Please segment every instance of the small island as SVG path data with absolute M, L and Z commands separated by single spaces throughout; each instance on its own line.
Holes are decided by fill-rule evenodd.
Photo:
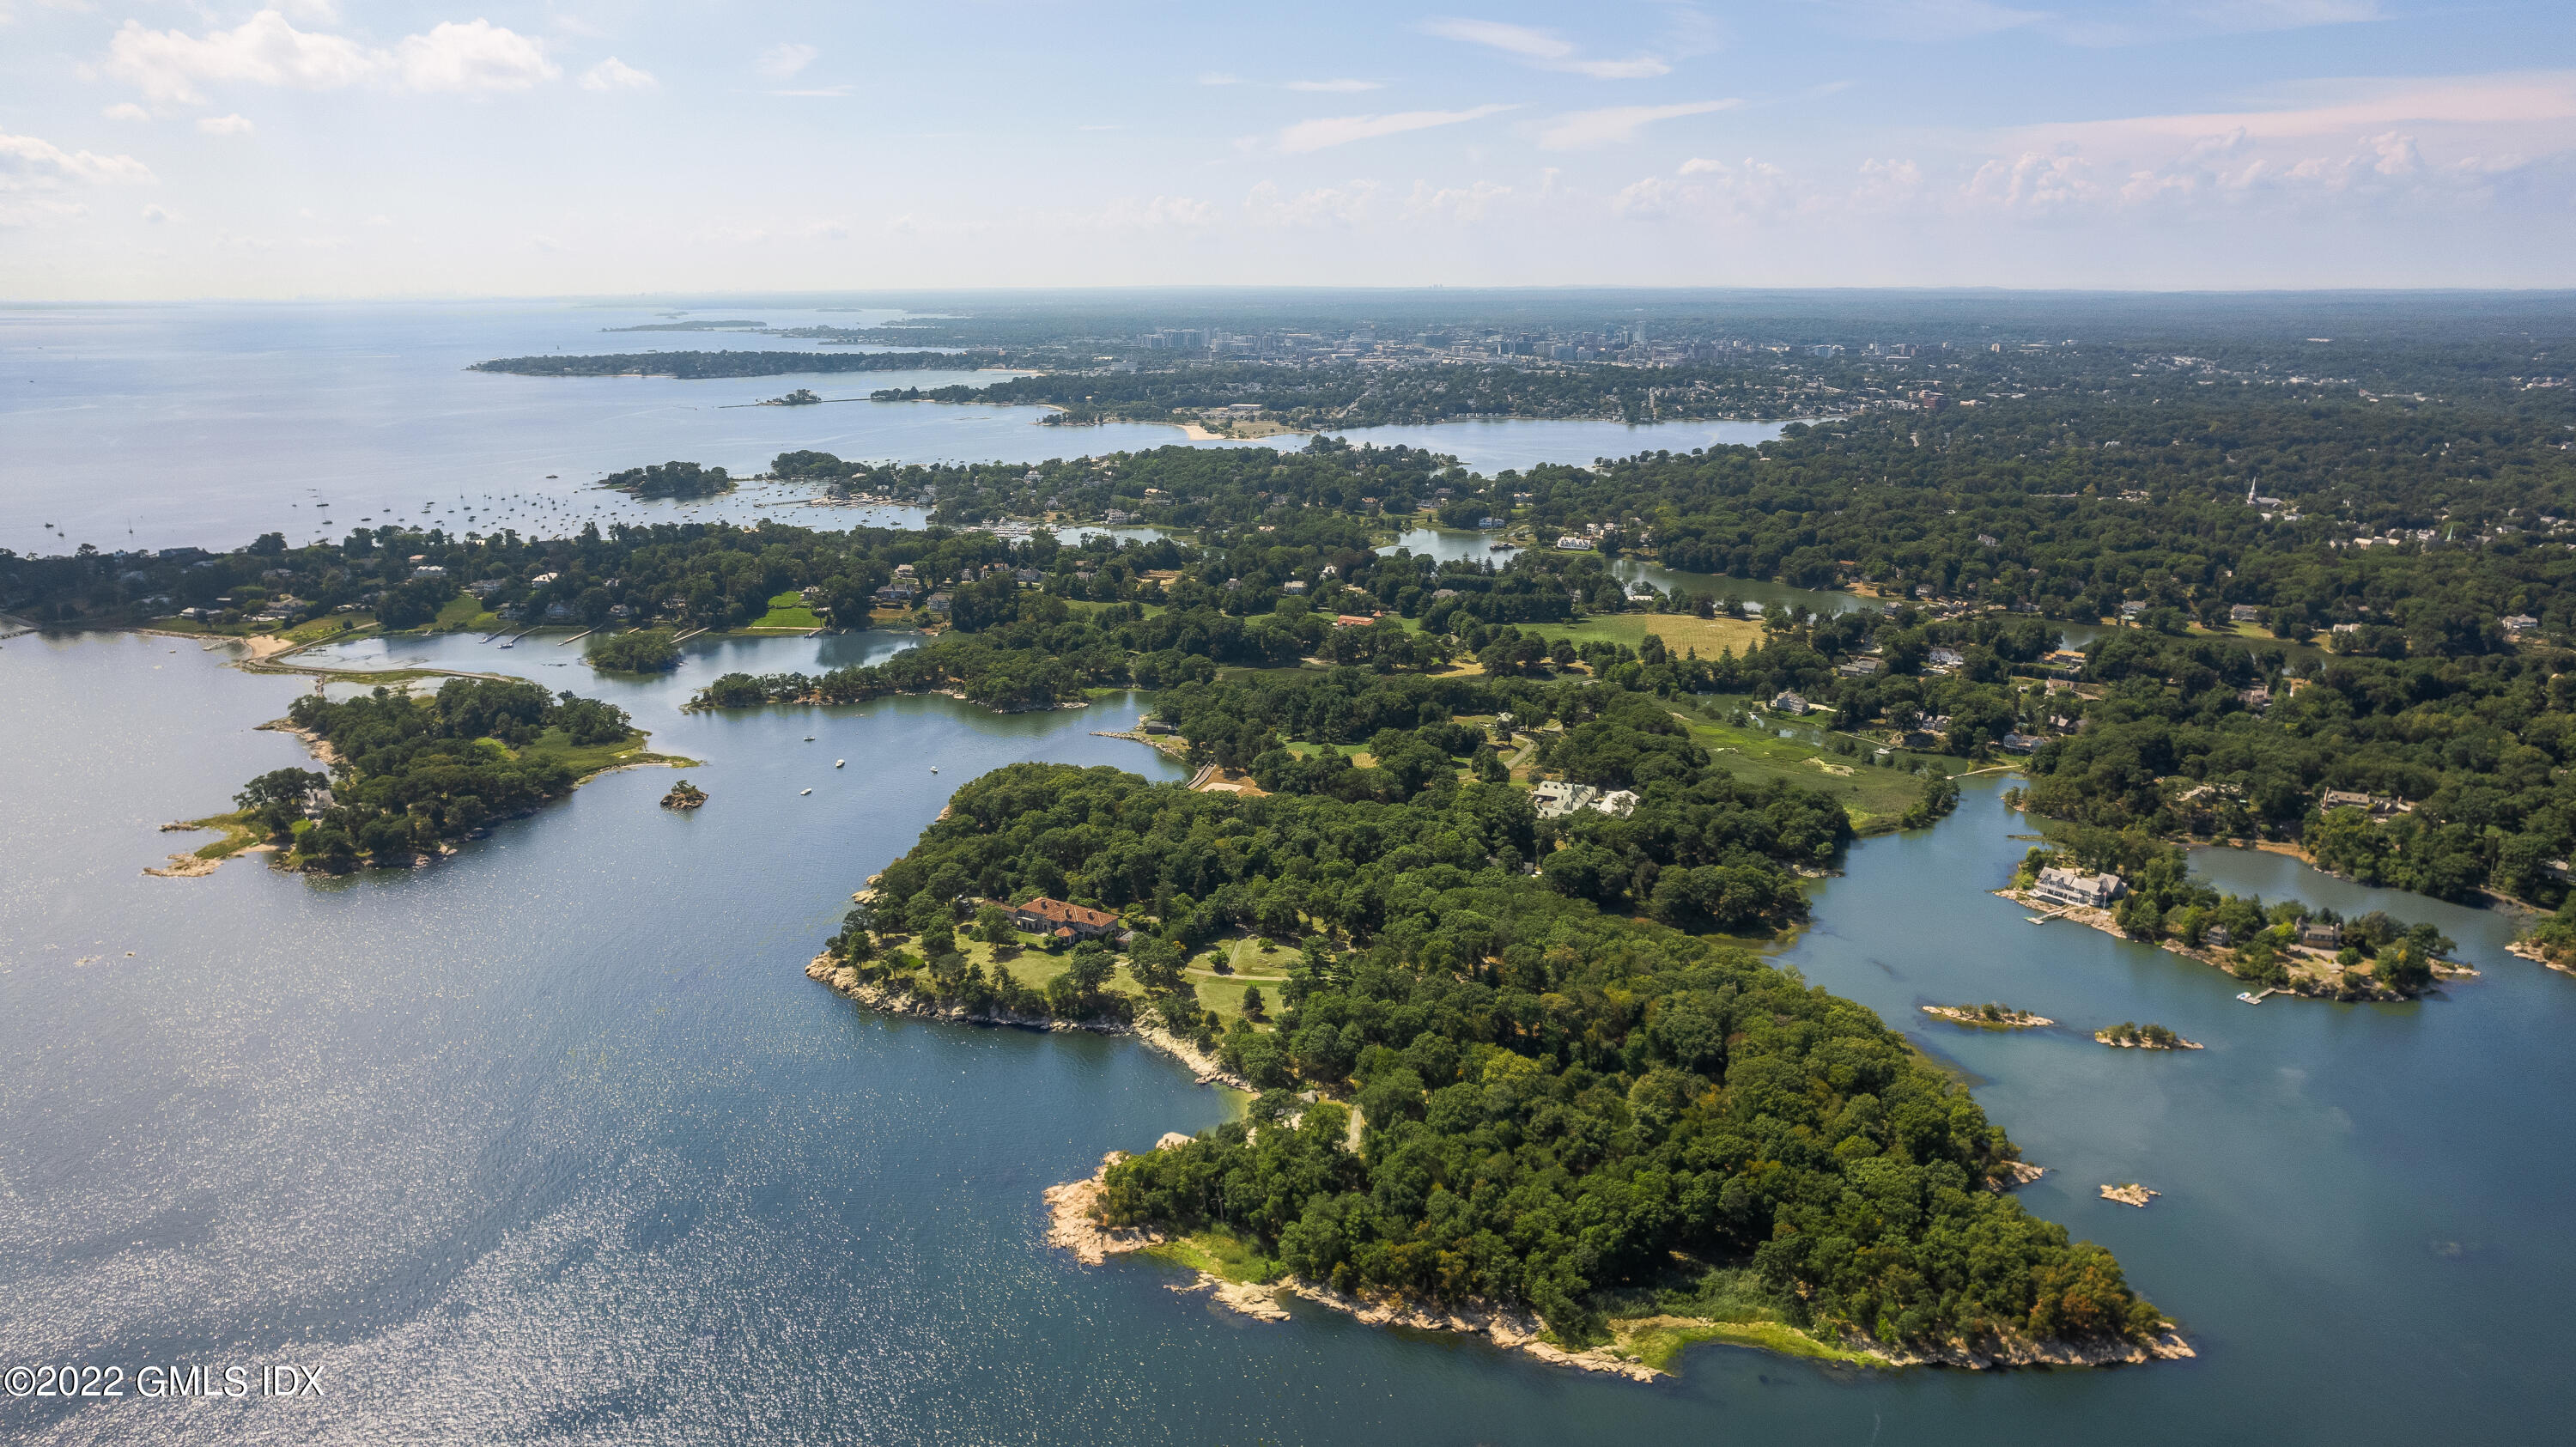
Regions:
M 667 628 L 653 628 L 597 637 L 586 647 L 585 658 L 592 667 L 606 671 L 645 673 L 669 671 L 677 667 L 680 656 L 675 634 Z
M 2187 1040 L 2162 1025 L 2152 1023 L 2142 1026 L 2128 1021 L 2118 1026 L 2097 1031 L 2094 1036 L 2097 1042 L 2116 1048 L 2132 1048 L 2150 1050 L 2198 1050 L 2204 1048 L 2201 1044 Z
M 331 772 L 289 767 L 259 775 L 236 794 L 237 812 L 191 826 L 224 829 L 228 836 L 195 857 L 214 860 L 258 846 L 274 850 L 277 868 L 337 875 L 365 868 L 415 867 L 454 851 L 455 841 L 480 836 L 492 822 L 530 810 L 604 771 L 642 765 L 681 765 L 689 762 L 644 751 L 645 736 L 620 708 L 520 680 L 452 678 L 425 698 L 384 686 L 343 702 L 315 693 L 297 699 L 276 727 L 302 738 Z M 158 874 L 182 877 L 207 871 L 177 861 Z
M 777 398 L 767 399 L 758 404 L 764 406 L 802 406 L 819 404 L 824 400 L 814 391 L 804 388 L 797 388 Z
M 610 475 L 602 480 L 601 486 L 627 493 L 640 499 L 708 497 L 732 491 L 736 485 L 723 467 L 703 467 L 695 462 L 670 461 L 665 463 L 627 469 Z
M 707 802 L 708 795 L 684 777 L 676 783 L 660 801 L 660 806 L 667 809 L 688 810 L 699 808 Z
M 2100 1196 L 2104 1199 L 2143 1209 L 2161 1193 L 2144 1187 L 2140 1184 L 2132 1182 L 2123 1184 L 2105 1184 L 2099 1187 Z
M 2046 1027 L 2056 1024 L 2054 1020 L 2029 1012 L 2016 1010 L 1993 1001 L 1982 1005 L 1968 1006 L 1927 1005 L 1920 1008 L 1924 1013 L 1963 1025 L 1989 1029 L 2013 1030 Z

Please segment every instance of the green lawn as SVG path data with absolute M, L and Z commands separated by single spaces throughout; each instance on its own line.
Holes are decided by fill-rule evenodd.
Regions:
M 1067 600 L 1068 609 L 1075 614 L 1095 613 L 1109 608 L 1124 608 L 1126 604 L 1080 600 Z M 1154 603 L 1140 603 L 1144 618 L 1158 617 L 1168 611 L 1167 605 Z
M 1256 1284 L 1277 1280 L 1285 1268 L 1279 1262 L 1264 1255 L 1257 1244 L 1220 1225 L 1143 1250 L 1140 1254 L 1193 1270 L 1202 1271 L 1227 1281 Z
M 193 851 L 197 858 L 215 860 L 224 859 L 259 842 L 259 832 L 250 825 L 248 811 L 236 811 L 189 822 L 194 828 L 220 831 L 223 837 Z
M 420 631 L 431 633 L 466 631 L 490 632 L 498 628 L 504 620 L 486 610 L 482 600 L 470 594 L 461 593 L 442 607 L 437 617 Z
M 755 629 L 808 630 L 824 627 L 826 622 L 806 605 L 800 592 L 788 591 L 769 599 L 769 610 L 765 615 L 748 626 Z
M 1670 1372 L 1683 1349 L 1699 1342 L 1714 1341 L 1772 1351 L 1785 1355 L 1860 1365 L 1877 1364 L 1880 1359 L 1821 1341 L 1783 1323 L 1768 1321 L 1729 1322 L 1660 1318 L 1648 1323 L 1637 1323 L 1631 1333 L 1621 1333 L 1619 1328 L 1632 1324 L 1613 1321 L 1612 1328 L 1621 1348 L 1645 1365 Z
M 1796 725 L 1802 738 L 1782 738 L 1765 729 L 1739 729 L 1696 714 L 1685 714 L 1694 739 L 1710 750 L 1713 761 L 1739 777 L 1758 783 L 1781 778 L 1810 787 L 1823 787 L 1842 799 L 1855 829 L 1865 832 L 1893 828 L 1898 817 L 1919 797 L 1926 777 L 1898 769 L 1880 768 L 1869 762 L 1878 743 L 1863 742 L 1859 756 L 1838 754 L 1824 744 L 1831 736 L 1820 726 Z M 1941 754 L 1899 755 L 1927 760 L 1942 774 L 1956 774 L 1971 766 L 1966 761 Z M 1741 706 L 1762 713 L 1757 700 L 1720 696 L 1714 703 L 1721 716 Z
M 1570 624 L 1520 624 L 1524 632 L 1535 632 L 1552 640 L 1561 636 L 1580 644 L 1591 641 L 1609 641 L 1637 649 L 1649 633 L 1660 636 L 1672 654 L 1679 658 L 1694 648 L 1702 658 L 1713 659 L 1725 648 L 1740 654 L 1763 637 L 1762 625 L 1758 621 L 1728 618 L 1702 619 L 1690 614 L 1619 613 L 1593 616 Z
M 521 756 L 560 761 L 572 769 L 579 778 L 585 779 L 606 769 L 637 763 L 666 763 L 679 767 L 696 767 L 699 761 L 655 754 L 645 749 L 646 736 L 639 732 L 630 733 L 625 739 L 605 744 L 573 745 L 560 728 L 549 728 L 520 752 Z

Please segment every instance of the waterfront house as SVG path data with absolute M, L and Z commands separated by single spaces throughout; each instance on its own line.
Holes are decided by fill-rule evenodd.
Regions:
M 1375 615 L 1340 614 L 1334 619 L 1333 626 L 1337 628 L 1368 627 L 1379 621 Z
M 934 592 L 924 600 L 923 606 L 934 612 L 944 614 L 950 611 L 951 603 L 951 595 L 945 592 Z
M 1790 691 L 1783 691 L 1775 696 L 1770 703 L 1770 707 L 1775 711 L 1799 717 L 1809 711 L 1810 705 L 1801 695 Z
M 2087 873 L 2079 870 L 2057 867 L 2046 867 L 2041 870 L 2029 893 L 2043 902 L 2071 907 L 2103 908 L 2126 891 L 2125 883 L 2117 875 L 2108 873 Z
M 1117 917 L 1111 913 L 1041 896 L 1011 908 L 1011 923 L 1015 929 L 1030 934 L 1088 939 L 1105 934 L 1117 923 Z
M 2000 742 L 2003 750 L 2010 753 L 2031 754 L 2046 741 L 2044 736 L 2033 735 L 2015 731 L 2005 734 Z
M 2342 943 L 2339 925 L 2321 921 L 2311 920 L 2302 924 L 2298 941 L 2305 948 L 2331 951 L 2339 949 Z
M 1590 551 L 1596 548 L 1595 542 L 1587 537 L 1574 534 L 1561 535 L 1555 546 L 1561 550 L 1582 551 Z
M 2213 924 L 2207 927 L 2203 934 L 2203 945 L 2212 948 L 2227 948 L 2233 943 L 2232 932 L 2224 925 Z
M 2261 610 L 2254 605 L 2239 604 L 2231 606 L 2229 616 L 2232 623 L 2252 623 L 2259 622 L 2261 618 Z

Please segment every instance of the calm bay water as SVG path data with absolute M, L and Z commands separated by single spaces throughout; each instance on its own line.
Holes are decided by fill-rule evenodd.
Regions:
M 609 471 L 676 458 L 757 473 L 781 450 L 813 448 L 871 461 L 1036 461 L 1182 443 L 1178 430 L 1160 426 L 1038 427 L 1044 408 L 867 402 L 874 388 L 989 383 L 991 373 L 814 374 L 719 380 L 512 377 L 463 370 L 480 359 L 552 352 L 749 349 L 826 351 L 809 342 L 726 333 L 612 333 L 601 329 L 656 323 L 665 314 L 649 307 L 499 302 L 434 304 L 122 306 L 0 309 L 0 495 L 0 546 L 22 552 L 239 545 L 272 528 L 299 544 L 368 523 L 434 523 L 459 533 L 508 527 L 543 535 L 572 533 L 587 521 L 751 520 L 772 515 L 812 525 L 917 525 L 912 509 L 825 510 L 794 507 L 810 489 L 756 486 L 712 501 L 639 501 L 588 486 Z M 1691 423 L 1642 428 L 1592 421 L 1499 421 L 1353 431 L 1354 441 L 1434 447 L 1483 472 L 1776 436 L 1776 424 Z M 782 325 L 866 325 L 894 314 L 745 308 L 741 315 Z M 804 408 L 750 406 L 801 385 L 833 401 Z M 1302 446 L 1288 437 L 1208 446 Z
M 1811 981 L 1864 1001 L 1973 1076 L 1986 1106 L 2051 1174 L 2023 1194 L 2034 1210 L 2108 1244 L 2204 1349 L 2201 1360 L 2119 1372 L 1854 1374 L 1718 1347 L 1691 1353 L 1680 1382 L 1647 1387 L 1569 1374 L 1466 1342 L 1374 1330 L 1313 1310 L 1275 1326 L 1220 1315 L 1144 1262 L 1085 1269 L 1042 1247 L 1039 1191 L 1120 1148 L 1224 1118 L 1225 1102 L 1131 1042 L 883 1021 L 805 982 L 799 969 L 858 881 L 905 848 L 960 781 L 1022 757 L 1178 772 L 1141 747 L 1089 735 L 1135 718 L 1138 703 L 1002 718 L 930 698 L 824 710 L 682 716 L 677 704 L 719 669 L 809 667 L 900 647 L 901 638 L 769 640 L 696 651 L 670 680 L 580 679 L 634 711 L 714 798 L 694 815 L 659 811 L 666 771 L 613 774 L 428 870 L 320 883 L 236 863 L 203 880 L 145 879 L 139 869 L 192 838 L 154 833 L 158 821 L 213 810 L 250 773 L 300 761 L 293 741 L 249 727 L 282 711 L 298 681 L 240 674 L 188 642 L 122 637 L 0 646 L 0 733 L 14 742 L 16 795 L 0 837 L 0 1363 L 295 1362 L 324 1368 L 324 1400 L 0 1407 L 0 1438 L 53 1442 L 732 1441 L 1018 1443 L 2252 1440 L 2327 1442 L 2563 1438 L 2576 1424 L 2560 1379 L 2576 1253 L 2558 1220 L 2576 1182 L 2565 1147 L 2576 982 L 2502 955 L 2503 920 L 2402 898 L 2389 908 L 2438 921 L 2488 974 L 2418 1006 L 2239 1005 L 2218 973 L 2064 924 L 2035 929 L 1987 894 L 2024 846 L 1990 790 L 1934 832 L 1867 841 L 1816 895 L 1817 923 L 1784 953 Z M 2004 1037 L 1925 1023 L 1917 1004 L 1993 998 L 2051 1014 L 2063 1029 Z M 2101 1049 L 2082 1032 L 2124 1019 L 2163 1021 L 2210 1048 L 2172 1057 Z M 2204 865 L 2239 889 L 2331 886 L 2272 856 L 2213 854 Z M 2098 1201 L 2095 1184 L 2136 1179 L 2167 1193 L 2147 1212 Z
M 1175 1065 L 1126 1041 L 933 1026 L 871 1018 L 801 977 L 858 882 L 909 846 L 958 784 L 1015 759 L 1052 759 L 1175 777 L 1159 754 L 1090 732 L 1127 726 L 1143 700 L 1004 718 L 931 697 L 828 710 L 682 715 L 678 705 L 713 675 L 871 662 L 913 640 L 874 635 L 700 642 L 667 679 L 601 677 L 545 636 L 506 650 L 465 637 L 349 643 L 330 662 L 511 672 L 618 701 L 714 796 L 692 815 L 658 810 L 668 771 L 611 774 L 427 871 L 317 882 L 237 862 L 195 881 L 139 873 L 202 836 L 157 834 L 160 821 L 214 812 L 253 773 L 306 761 L 293 739 L 256 730 L 308 683 L 242 673 L 178 639 L 21 637 L 0 645 L 0 723 L 14 786 L 0 829 L 0 1364 L 321 1366 L 323 1400 L 83 1405 L 0 1400 L 0 1441 L 95 1442 L 1447 1443 L 2566 1440 L 2576 1429 L 2562 1365 L 2575 1345 L 2576 1243 L 2566 1231 L 2576 982 L 2505 955 L 2507 918 L 2350 886 L 2278 856 L 2205 850 L 2196 866 L 2228 887 L 2436 921 L 2486 974 L 2417 1005 L 2238 1004 L 2219 973 L 2063 923 L 2037 928 L 1989 894 L 2026 845 L 1989 787 L 1934 831 L 1861 843 L 1782 960 L 1879 1012 L 1974 1081 L 1985 1108 L 2051 1173 L 2022 1194 L 2032 1210 L 2106 1244 L 2203 1349 L 2200 1360 L 2117 1372 L 1860 1374 L 1717 1347 L 1691 1353 L 1679 1382 L 1644 1387 L 1564 1373 L 1468 1342 L 1368 1329 L 1319 1310 L 1270 1326 L 1218 1313 L 1145 1262 L 1086 1269 L 1040 1246 L 1042 1187 L 1229 1108 Z M 588 472 L 672 455 L 748 467 L 791 445 L 872 457 L 1022 457 L 1168 442 L 1169 430 L 1033 432 L 1023 411 L 874 404 L 722 410 L 800 384 L 491 378 L 458 370 L 479 357 L 543 350 L 791 344 L 692 334 L 599 335 L 651 313 L 510 306 L 111 309 L 0 313 L 1 547 L 58 549 L 43 521 L 104 547 L 237 543 L 333 500 L 334 525 L 503 496 L 537 532 L 595 515 Z M 1637 450 L 1614 423 L 1444 426 L 1419 439 L 1488 470 Z M 1928 1021 L 1917 1006 L 1992 998 L 2057 1018 L 2055 1030 L 1995 1036 Z M 2172 1056 L 2099 1048 L 2090 1029 L 2157 1020 L 2210 1047 Z M 2145 1212 L 2099 1201 L 2095 1186 L 2136 1179 L 2166 1194 Z M 1751 598 L 1841 607 L 1844 597 L 1686 579 Z M 1482 534 L 1409 535 L 1420 548 L 1484 551 Z M 757 517 L 758 489 L 696 515 Z M 828 397 L 878 380 L 820 378 Z

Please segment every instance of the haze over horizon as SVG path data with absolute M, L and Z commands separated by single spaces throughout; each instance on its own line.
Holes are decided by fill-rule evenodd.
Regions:
M 929 7 L 255 3 L 0 2 L 0 298 L 19 300 L 713 293 L 1093 286 L 1997 287 L 2101 290 L 2576 286 L 2576 68 L 2534 69 L 2576 39 L 2569 8 L 2523 0 L 2473 7 L 2402 0 L 2140 0 L 2031 9 L 1992 0 L 1815 0 L 1795 5 L 1311 6 L 1295 16 L 1196 14 L 1134 4 Z

